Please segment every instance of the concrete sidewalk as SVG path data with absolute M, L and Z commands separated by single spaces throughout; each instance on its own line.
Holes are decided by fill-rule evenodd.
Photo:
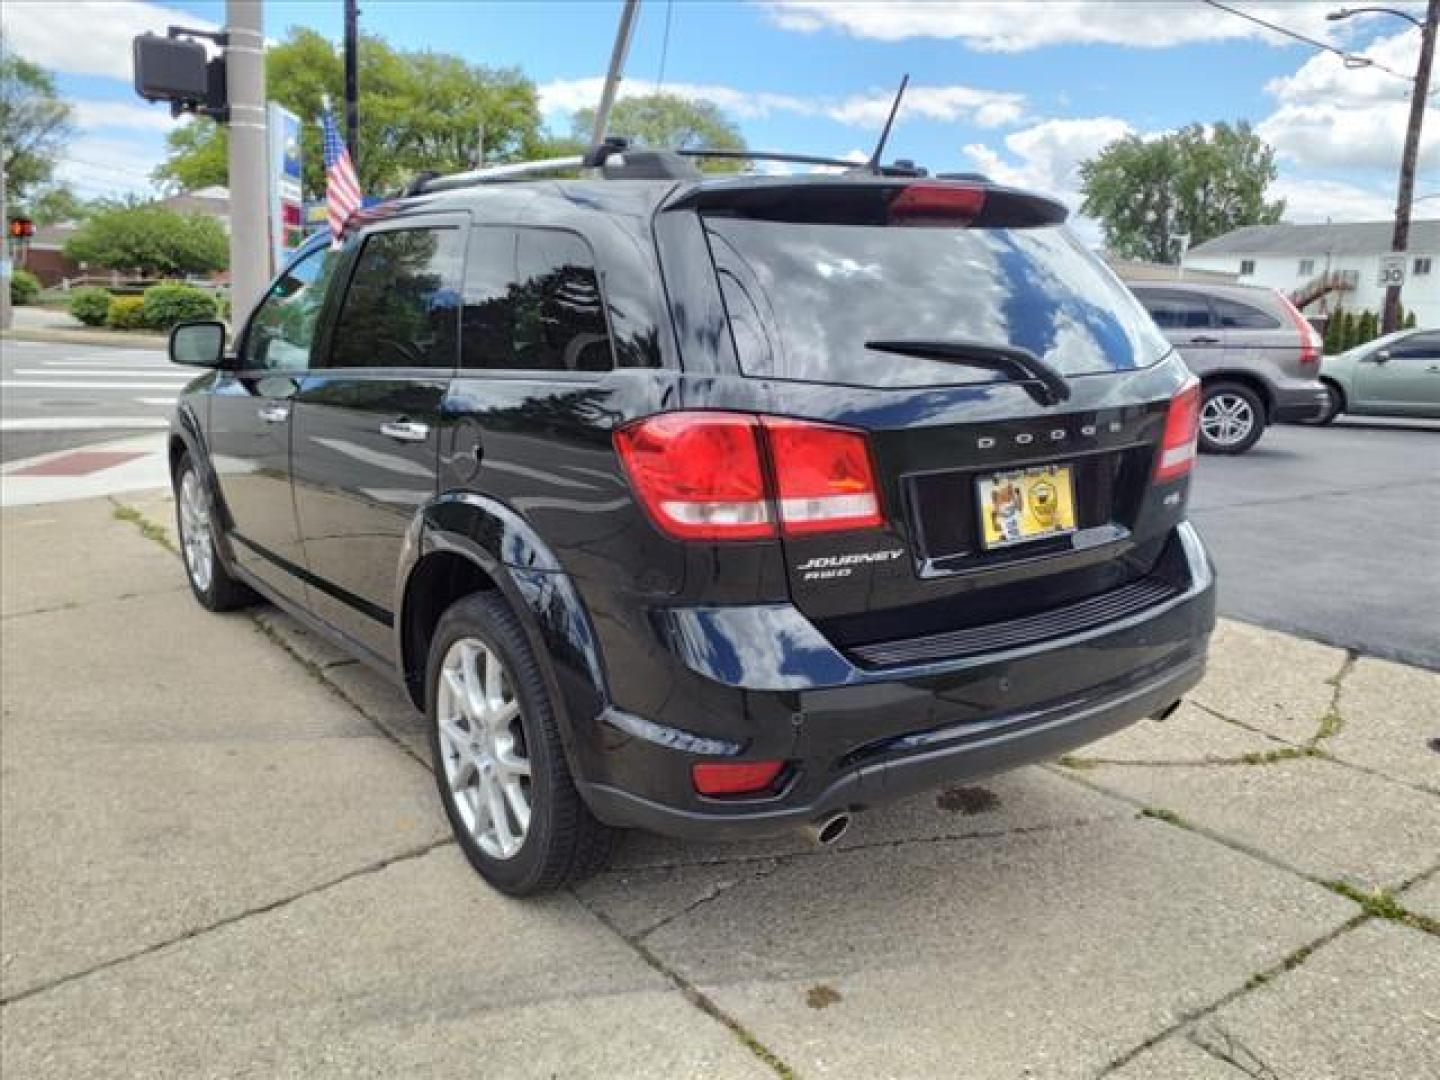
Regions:
M 0 516 L 3 592 L 0 752 L 0 1072 L 8 1077 L 377 1075 L 833 1077 L 1420 1078 L 1440 1067 L 1440 676 L 1228 622 L 1216 638 L 1211 675 L 1171 721 L 1143 724 L 1064 761 L 929 795 L 862 816 L 837 852 L 786 840 L 726 847 L 630 836 L 612 869 L 573 891 L 539 902 L 508 901 L 485 888 L 450 842 L 424 762 L 422 723 L 394 689 L 269 609 L 217 618 L 193 604 L 172 551 L 169 498 L 152 495 L 9 509 Z

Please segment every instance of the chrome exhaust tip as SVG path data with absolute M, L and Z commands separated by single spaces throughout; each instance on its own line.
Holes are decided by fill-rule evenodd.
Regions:
M 845 812 L 840 812 L 828 817 L 822 818 L 808 825 L 805 830 L 812 841 L 818 846 L 831 846 L 844 836 L 850 825 L 851 815 Z

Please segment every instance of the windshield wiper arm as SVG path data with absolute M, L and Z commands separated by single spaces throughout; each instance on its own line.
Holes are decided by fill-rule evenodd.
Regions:
M 1049 406 L 1068 400 L 1071 396 L 1071 388 L 1064 376 L 1030 350 L 1017 346 L 966 340 L 902 340 L 866 341 L 866 347 L 878 351 L 938 361 L 969 365 L 1003 373 L 1022 383 L 1024 387 L 1039 404 Z

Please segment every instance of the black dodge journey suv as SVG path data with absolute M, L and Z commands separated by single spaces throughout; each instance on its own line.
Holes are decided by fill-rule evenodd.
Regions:
M 1058 203 L 973 176 L 940 178 L 903 166 L 799 176 L 704 175 L 680 154 L 606 145 L 579 159 L 424 178 L 356 220 L 339 244 L 320 236 L 295 254 L 228 348 L 221 323 L 181 325 L 169 344 L 175 362 L 208 368 L 179 398 L 169 446 L 185 565 L 197 599 L 216 611 L 264 597 L 394 677 L 425 712 L 441 801 L 467 858 L 493 886 L 516 895 L 553 888 L 602 864 L 618 827 L 713 839 L 808 829 L 821 843 L 838 839 L 855 811 L 898 796 L 1051 757 L 1143 718 L 1166 714 L 1200 677 L 1214 616 L 1212 565 L 1185 512 L 1197 432 L 1197 383 L 1133 296 L 1066 230 Z

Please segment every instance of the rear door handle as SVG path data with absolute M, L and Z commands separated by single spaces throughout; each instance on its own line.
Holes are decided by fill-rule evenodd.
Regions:
M 268 423 L 282 423 L 288 420 L 290 412 L 289 406 L 285 404 L 266 404 L 259 408 L 258 415 L 261 420 Z
M 1219 344 L 1221 340 L 1216 337 L 1210 336 L 1195 336 L 1189 339 L 1189 344 Z
M 428 437 L 430 429 L 428 424 L 401 420 L 382 423 L 379 430 L 385 436 L 399 441 L 410 442 L 422 442 Z

